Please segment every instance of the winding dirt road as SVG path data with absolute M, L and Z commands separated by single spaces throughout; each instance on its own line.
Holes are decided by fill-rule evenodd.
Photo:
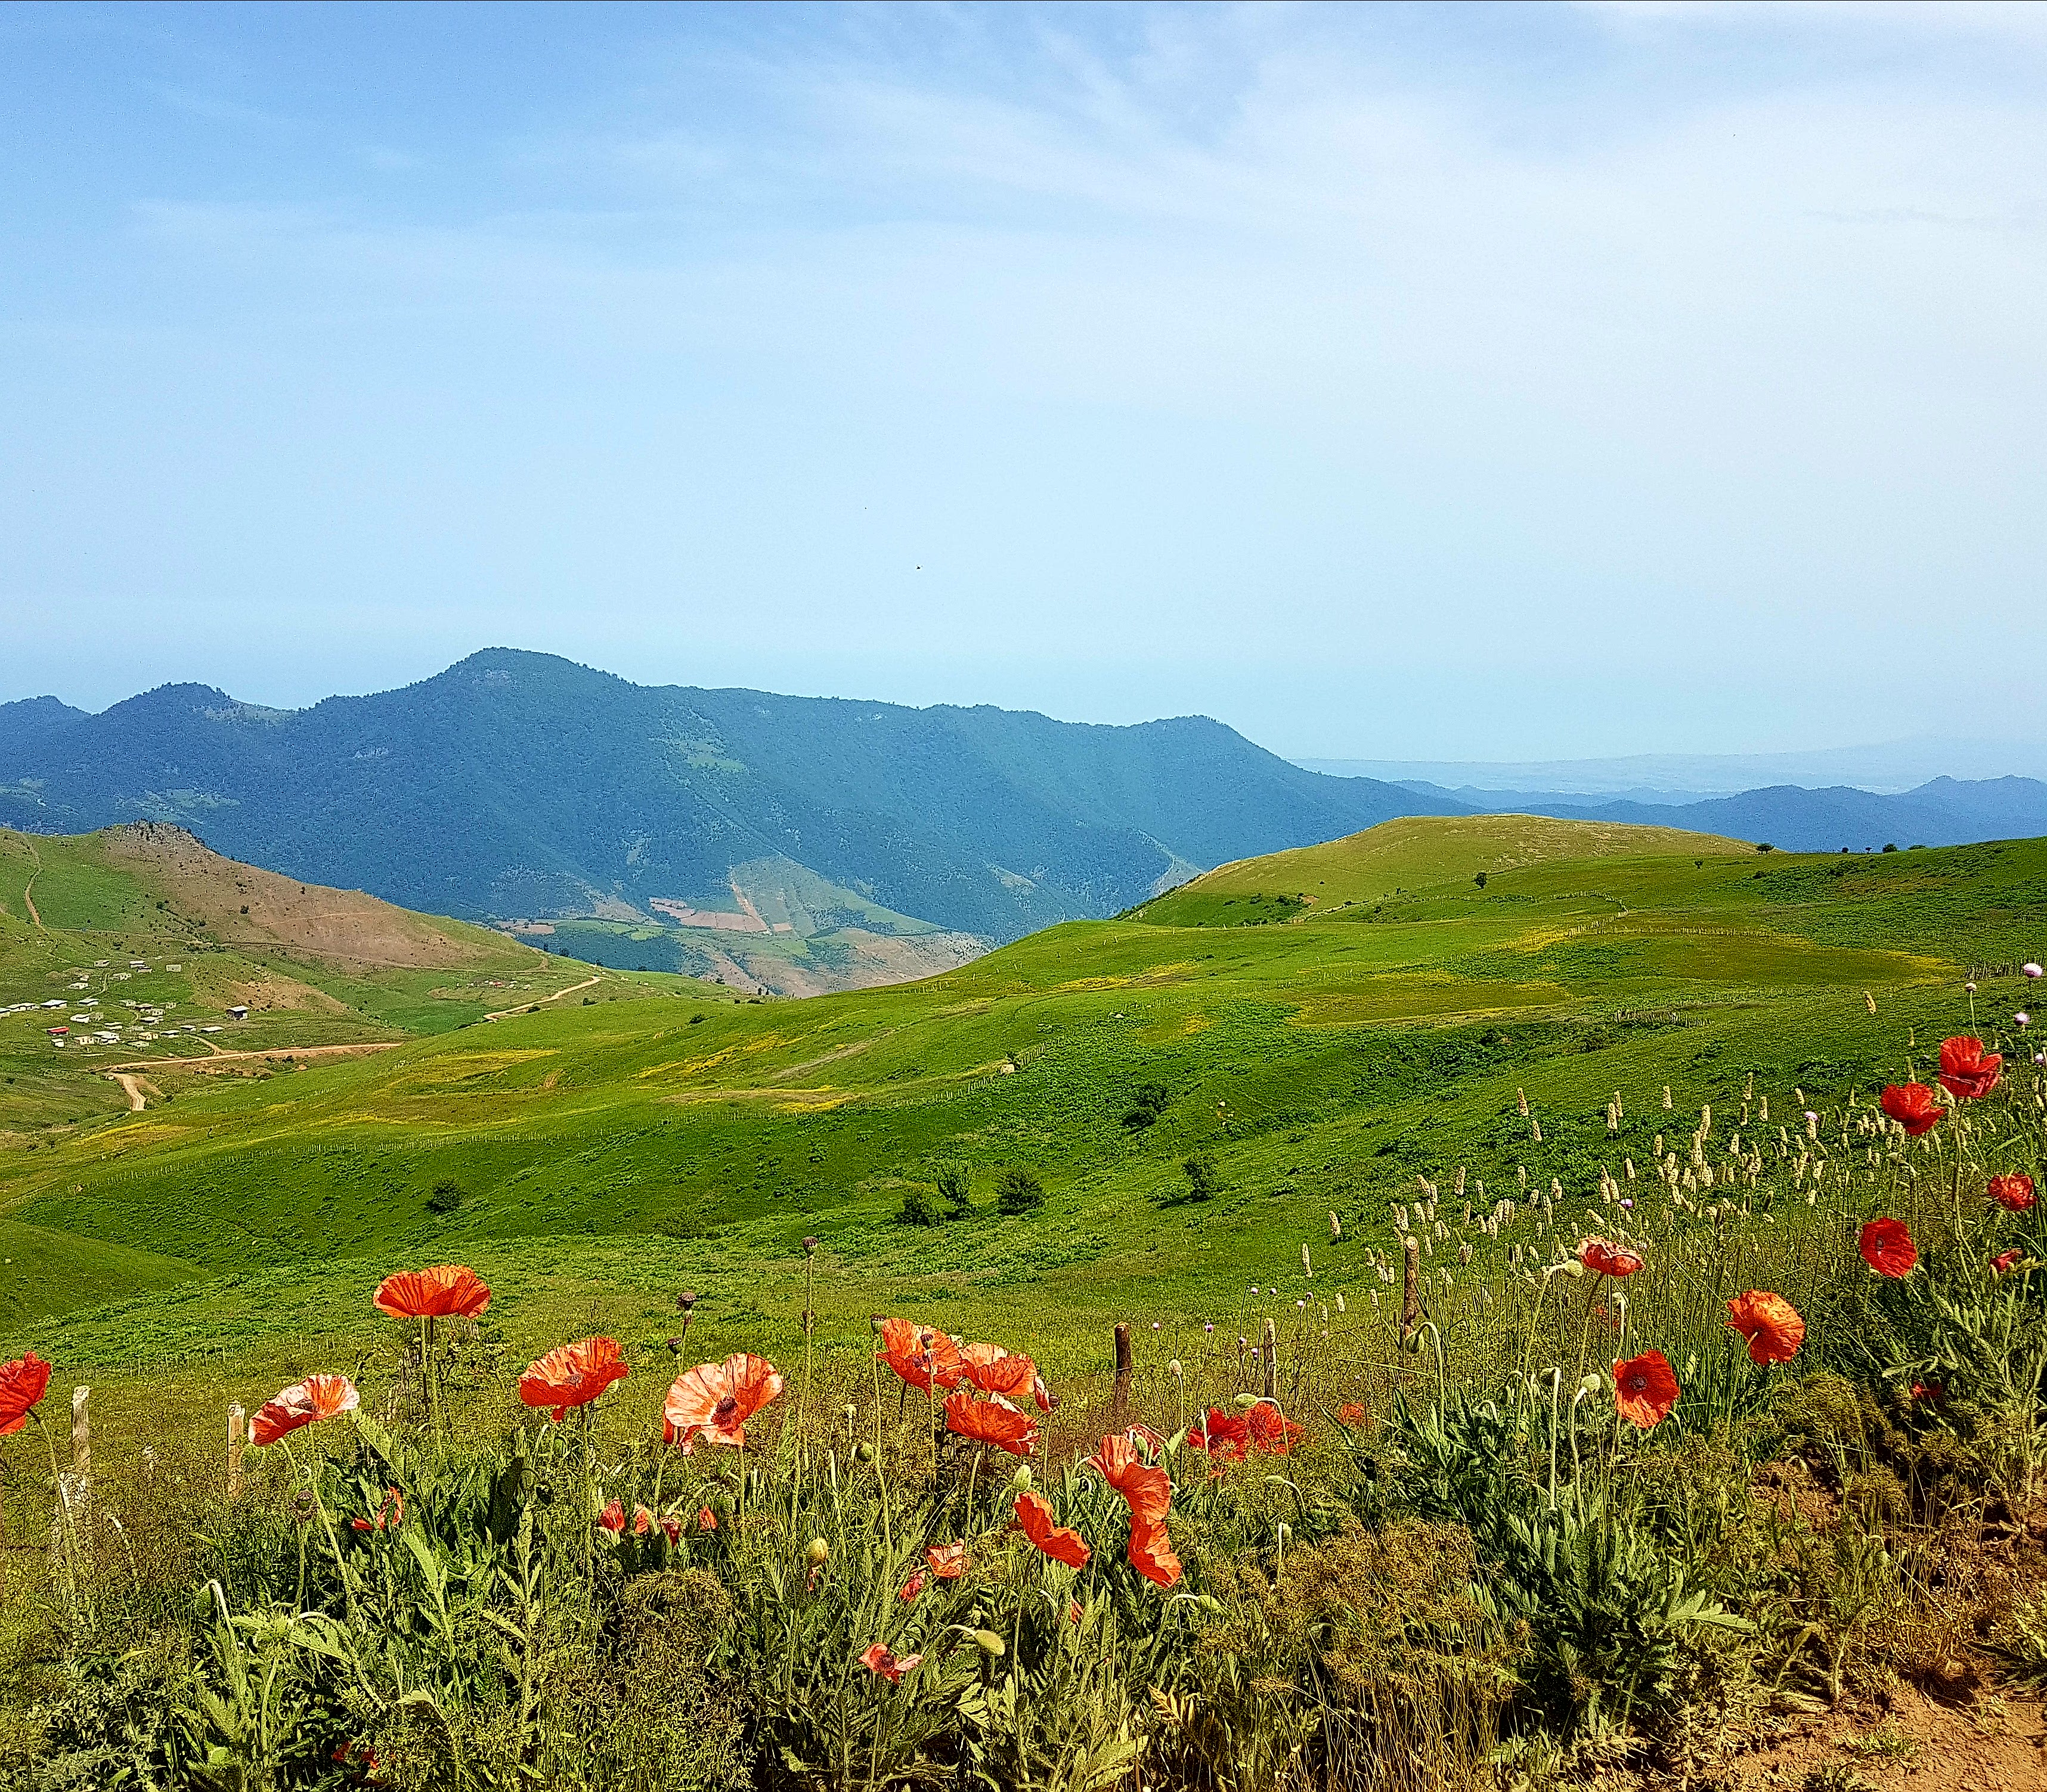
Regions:
M 522 1004 L 513 1009 L 486 1014 L 482 1018 L 488 1022 L 519 1015 L 598 983 L 602 980 L 601 975 L 594 976 L 532 1002 Z

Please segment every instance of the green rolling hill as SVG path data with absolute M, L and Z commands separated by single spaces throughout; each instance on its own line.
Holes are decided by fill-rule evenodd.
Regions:
M 644 977 L 490 1022 L 409 1036 L 394 1049 L 228 1076 L 168 1063 L 148 1072 L 164 1101 L 75 1126 L 14 1126 L 0 1154 L 0 1314 L 10 1338 L 85 1362 L 195 1361 L 242 1349 L 303 1361 L 370 1323 L 365 1290 L 387 1268 L 415 1261 L 473 1261 L 501 1291 L 493 1314 L 515 1337 L 597 1320 L 657 1342 L 679 1288 L 701 1290 L 706 1342 L 787 1342 L 800 1306 L 803 1237 L 821 1239 L 819 1307 L 846 1322 L 906 1300 L 980 1324 L 1008 1310 L 1089 1328 L 1112 1315 L 1233 1323 L 1237 1289 L 1299 1273 L 1301 1245 L 1314 1244 L 1326 1291 L 1359 1284 L 1355 1243 L 1422 1174 L 1587 1190 L 1667 1128 L 1689 1133 L 1704 1102 L 1743 1127 L 1765 1124 L 1748 1099 L 1796 1088 L 1830 1099 L 1899 1071 L 1901 1055 L 1970 1019 L 1962 979 L 1973 969 L 1984 1031 L 2011 1013 L 2047 907 L 2047 840 L 1875 855 L 1793 857 L 1698 836 L 1502 818 L 1394 824 L 1327 846 L 1240 863 L 1117 921 L 1064 924 L 923 983 L 760 1005 L 670 978 Z M 894 1222 L 905 1198 L 956 1164 L 967 1175 L 974 1212 L 931 1227 Z M 387 992 L 323 1021 L 361 1033 L 403 1008 L 389 975 L 319 983 L 305 961 L 308 987 Z M 994 1211 L 996 1180 L 1012 1168 L 1039 1180 L 1044 1206 L 1017 1218 Z M 25 1103 L 80 1074 L 38 1059 Z M 404 989 L 474 1019 L 481 963 L 458 999 Z M 1188 1158 L 1212 1164 L 1213 1194 L 1193 1200 Z M 7 974 L 25 962 L 9 895 Z M 1264 904 L 1270 924 L 1243 925 L 1245 902 Z M 1619 1092 L 1626 1118 L 1609 1133 L 1605 1105 Z

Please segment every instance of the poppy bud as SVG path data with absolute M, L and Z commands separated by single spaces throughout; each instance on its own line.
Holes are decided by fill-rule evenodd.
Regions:
M 830 1552 L 828 1543 L 821 1537 L 815 1537 L 810 1541 L 806 1551 L 807 1559 L 815 1566 L 822 1566 L 829 1561 Z
M 1006 1647 L 1004 1639 L 993 1630 L 978 1629 L 972 1633 L 973 1640 L 984 1653 L 993 1658 L 1000 1658 L 1006 1653 Z
M 818 1241 L 815 1236 L 806 1236 L 802 1242 L 803 1249 L 807 1256 L 815 1253 Z
M 869 1442 L 862 1441 L 855 1446 L 853 1454 L 855 1462 L 864 1464 L 873 1461 L 875 1454 L 873 1446 Z
M 1020 1465 L 1012 1477 L 1012 1485 L 1014 1491 L 1019 1493 L 1028 1491 L 1031 1488 L 1033 1478 L 1031 1468 L 1027 1464 Z
M 665 1341 L 666 1346 L 671 1354 L 679 1354 L 683 1342 L 680 1338 L 671 1334 Z
M 691 1312 L 699 1297 L 695 1292 L 684 1292 L 678 1296 L 676 1303 L 678 1309 L 687 1315 Z

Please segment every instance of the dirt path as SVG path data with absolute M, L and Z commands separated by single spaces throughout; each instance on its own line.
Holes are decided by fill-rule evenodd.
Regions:
M 530 1003 L 524 1004 L 513 1009 L 486 1014 L 482 1018 L 487 1022 L 492 1022 L 524 1014 L 548 1002 L 551 1002 L 597 983 L 602 980 L 601 975 L 594 976 Z
M 130 1111 L 138 1113 L 146 1110 L 147 1104 L 137 1077 L 129 1073 L 113 1072 L 110 1078 L 122 1087 L 128 1099 Z
M 38 931 L 45 930 L 31 894 L 33 883 L 40 875 L 40 856 L 33 845 L 30 844 L 29 852 L 36 868 L 31 873 L 24 888 L 23 899 L 29 917 Z
M 210 1070 L 226 1063 L 253 1060 L 304 1059 L 377 1052 L 400 1047 L 409 1041 L 389 1041 L 304 1047 L 284 1045 L 257 1050 L 227 1052 L 210 1046 L 214 1054 L 211 1057 L 161 1057 L 95 1067 L 126 1083 L 118 1072 L 169 1068 Z

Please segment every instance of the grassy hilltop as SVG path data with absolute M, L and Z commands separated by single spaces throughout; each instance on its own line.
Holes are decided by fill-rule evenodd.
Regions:
M 506 1323 L 544 1330 L 556 1303 L 609 1288 L 650 1327 L 678 1285 L 705 1289 L 704 1323 L 737 1340 L 786 1336 L 799 1301 L 799 1239 L 817 1234 L 835 1266 L 827 1299 L 857 1315 L 910 1290 L 940 1315 L 964 1300 L 1057 1311 L 1076 1327 L 1212 1305 L 1251 1276 L 1272 1281 L 1337 1212 L 1348 1228 L 1373 1223 L 1414 1177 L 1463 1163 L 1495 1184 L 1526 1173 L 1582 1190 L 1664 1128 L 1663 1088 L 1685 1107 L 1739 1097 L 1747 1079 L 1836 1095 L 1897 1071 L 1900 1041 L 1955 1022 L 1968 967 L 2018 964 L 2047 880 L 2047 842 L 1832 858 L 1770 854 L 1709 837 L 1504 817 L 1395 822 L 1331 844 L 1226 867 L 1119 920 L 1055 927 L 956 971 L 915 984 L 763 1006 L 673 978 L 614 979 L 587 996 L 370 1052 L 226 1076 L 153 1063 L 149 1109 L 72 1129 L 17 1125 L 0 1160 L 0 1226 L 15 1242 L 0 1271 L 0 1313 L 48 1349 L 110 1362 L 350 1330 L 362 1323 L 361 1284 L 377 1265 L 462 1257 L 493 1269 Z M 573 968 L 443 923 L 424 923 L 481 956 L 466 968 L 342 972 L 273 952 L 253 962 L 323 998 L 268 1012 L 266 1041 L 388 1037 L 501 1006 L 574 981 Z M 889 1223 L 951 1164 L 966 1173 L 974 1214 L 934 1228 Z M 13 1067 L 31 1112 L 105 1082 L 51 1055 Z M 52 981 L 83 948 L 40 947 L 10 919 L 6 969 L 17 985 Z M 249 948 L 228 942 L 195 959 L 215 996 L 248 987 Z M 1015 1168 L 1039 1180 L 1047 1204 L 1017 1218 L 993 1211 L 996 1179 Z M 103 847 L 37 844 L 82 883 L 109 876 Z M 101 958 L 137 945 L 146 913 L 100 912 Z M 1190 1199 L 1190 1157 L 1208 1161 L 1206 1199 Z M 1544 1134 L 1535 1145 L 1518 1108 L 1523 1091 Z M 1626 1118 L 1610 1136 L 1604 1108 L 1619 1091 Z

